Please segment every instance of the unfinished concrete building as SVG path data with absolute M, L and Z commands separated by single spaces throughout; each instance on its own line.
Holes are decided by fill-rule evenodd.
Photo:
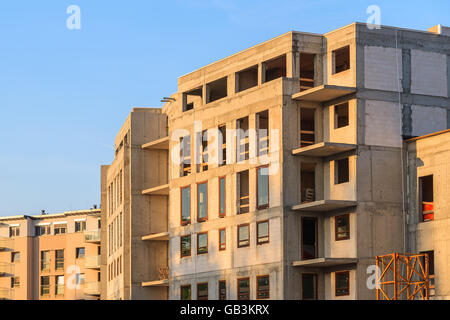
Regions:
M 430 251 L 430 246 L 412 246 L 406 233 L 408 210 L 403 197 L 406 183 L 403 139 L 450 128 L 449 78 L 450 40 L 447 28 L 440 26 L 423 31 L 386 27 L 371 30 L 364 24 L 354 23 L 325 34 L 290 32 L 211 64 L 179 78 L 178 91 L 167 98 L 161 114 L 154 110 L 133 112 L 116 140 L 117 147 L 129 131 L 123 151 L 119 150 L 113 165 L 102 170 L 102 216 L 107 231 L 112 220 L 107 213 L 115 193 L 114 178 L 121 169 L 124 173 L 124 208 L 115 209 L 111 217 L 122 211 L 125 220 L 110 231 L 124 234 L 123 273 L 117 282 L 108 277 L 106 298 L 111 298 L 199 299 L 375 299 L 375 288 L 367 287 L 368 267 L 375 265 L 375 256 L 416 248 Z M 119 257 L 103 252 L 108 271 Z M 111 237 L 109 233 L 102 238 L 109 246 Z
M 159 278 L 160 273 L 167 274 L 168 257 L 167 252 L 167 243 L 163 241 L 154 242 L 145 240 L 147 235 L 167 230 L 167 197 L 162 190 L 158 190 L 156 195 L 149 191 L 154 186 L 158 186 L 167 183 L 167 148 L 153 148 L 141 147 L 145 142 L 167 136 L 167 127 L 166 116 L 162 114 L 161 109 L 139 108 L 134 108 L 117 135 L 115 142 L 115 158 L 111 165 L 101 166 L 101 194 L 102 208 L 101 215 L 104 227 L 102 231 L 102 242 L 106 245 L 102 253 L 102 291 L 101 298 L 106 300 L 133 299 L 167 299 L 167 287 L 146 287 L 141 284 L 149 279 Z
M 95 208 L 90 210 L 70 211 L 62 213 L 25 216 L 18 216 L 0 217 L 0 299 L 15 300 L 97 300 L 100 296 L 100 283 L 101 279 L 100 268 L 100 210 Z

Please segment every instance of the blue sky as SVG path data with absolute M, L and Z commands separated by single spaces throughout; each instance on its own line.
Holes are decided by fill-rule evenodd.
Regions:
M 1 140 L 0 163 L 0 215 L 37 214 L 43 209 L 52 212 L 89 208 L 100 201 L 100 165 L 110 163 L 113 158 L 113 144 L 115 136 L 132 107 L 161 107 L 160 98 L 176 91 L 177 77 L 216 60 L 291 30 L 323 33 L 356 21 L 366 22 L 366 8 L 373 3 L 381 7 L 381 24 L 424 30 L 437 24 L 450 25 L 450 4 L 449 0 L 417 1 L 336 1 L 309 0 L 283 1 L 187 0 L 165 1 L 48 0 L 36 1 L 0 1 L 0 136 Z M 67 7 L 74 4 L 81 8 L 81 30 L 66 29 Z

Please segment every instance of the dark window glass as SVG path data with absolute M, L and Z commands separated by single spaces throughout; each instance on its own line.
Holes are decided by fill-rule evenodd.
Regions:
M 257 168 L 257 183 L 258 193 L 257 198 L 258 204 L 257 202 L 258 209 L 260 209 L 265 208 L 269 206 L 269 173 L 268 175 L 269 168 L 267 167 Z
M 206 233 L 200 233 L 198 234 L 197 235 L 197 254 L 203 254 L 208 252 L 208 234 Z
M 225 300 L 227 299 L 226 294 L 226 282 L 224 279 L 223 281 L 219 281 L 219 300 Z
M 257 277 L 257 299 L 267 299 L 271 296 L 270 295 L 269 276 L 259 276 L 261 277 Z
M 317 299 L 317 289 L 316 287 L 317 283 L 317 279 L 315 274 L 302 274 L 302 299 L 305 300 L 313 300 Z
M 238 300 L 249 300 L 250 298 L 250 279 L 248 278 L 244 278 L 242 279 L 238 279 Z
M 221 216 L 225 216 L 226 212 L 226 186 L 225 181 L 226 183 L 225 177 L 221 177 L 223 178 L 219 178 L 219 215 Z
M 197 285 L 197 300 L 208 300 L 208 283 L 200 283 L 198 284 Z
M 269 241 L 269 221 L 263 221 L 265 222 L 261 222 L 257 223 L 257 243 L 260 244 L 268 243 Z
M 184 285 L 186 286 L 181 286 L 181 300 L 191 300 L 191 286 L 189 285 Z
M 190 192 L 190 187 L 186 187 L 181 189 L 181 222 L 182 224 L 186 224 L 190 223 L 190 214 L 191 208 L 190 197 L 191 199 Z
M 349 295 L 349 273 L 350 272 L 347 271 L 343 272 L 336 272 L 335 275 L 335 294 L 336 296 L 340 296 Z
M 342 240 L 346 240 L 350 238 L 349 221 L 349 215 L 347 214 L 348 215 L 336 216 L 335 219 L 335 235 L 336 241 Z
M 191 236 L 189 235 L 190 236 L 185 236 L 181 237 L 181 256 L 183 257 L 192 255 L 191 254 Z
M 226 248 L 226 229 L 220 229 L 219 232 L 219 250 L 225 250 Z
M 345 158 L 345 159 L 336 160 L 335 163 L 335 184 L 339 184 L 349 182 L 349 158 Z
M 198 221 L 204 221 L 207 219 L 208 211 L 208 200 L 207 187 L 207 183 L 201 183 L 203 184 L 198 184 L 198 196 L 197 194 L 198 200 Z

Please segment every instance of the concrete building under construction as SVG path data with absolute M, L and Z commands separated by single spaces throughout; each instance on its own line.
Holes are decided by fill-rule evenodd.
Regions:
M 450 285 L 446 278 L 446 262 L 449 257 L 446 232 L 447 206 L 446 195 L 449 134 L 427 135 L 450 128 L 450 31 L 441 25 L 422 32 L 385 26 L 373 30 L 365 24 L 354 23 L 325 34 L 290 32 L 208 65 L 179 78 L 177 92 L 165 98 L 163 110 L 134 108 L 116 139 L 116 156 L 112 165 L 102 167 L 102 273 L 102 299 L 376 299 L 376 289 L 367 285 L 370 267 L 374 265 L 376 256 L 397 252 L 427 252 L 434 262 L 433 298 L 450 298 Z

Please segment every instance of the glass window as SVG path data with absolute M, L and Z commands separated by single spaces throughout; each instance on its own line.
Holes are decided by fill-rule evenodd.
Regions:
M 258 209 L 268 208 L 269 204 L 269 168 L 267 167 L 262 167 L 257 169 L 257 198 L 258 204 L 257 202 Z
M 199 222 L 207 220 L 208 214 L 208 197 L 207 188 L 208 184 L 206 183 L 202 183 L 197 185 L 198 187 L 197 191 L 198 191 L 197 197 L 198 199 L 198 220 Z
M 49 235 L 51 233 L 50 230 L 50 226 L 36 226 L 35 229 L 35 234 L 36 236 Z
M 75 232 L 81 232 L 86 230 L 86 221 L 75 221 Z
M 226 294 L 226 281 L 224 280 L 220 281 L 219 282 L 219 300 L 225 300 L 227 299 Z
M 335 275 L 335 295 L 338 296 L 342 296 L 349 295 L 349 271 L 346 271 L 342 272 L 336 272 Z
M 250 298 L 250 279 L 248 278 L 241 278 L 243 279 L 238 279 L 238 300 L 249 300 Z
M 263 276 L 258 276 L 257 279 L 257 299 L 267 299 L 271 296 L 270 295 L 269 276 L 267 275 Z
M 185 286 L 181 286 L 181 296 L 180 294 L 181 300 L 191 300 L 191 285 L 183 285 Z
M 20 288 L 20 277 L 11 277 L 11 288 Z
M 9 228 L 9 233 L 10 237 L 15 237 L 20 236 L 20 227 L 18 226 L 14 226 Z
M 261 222 L 258 222 L 257 225 L 257 244 L 261 244 L 268 243 L 269 241 L 269 221 L 265 221 Z
M 185 236 L 181 237 L 181 257 L 191 256 L 191 236 L 189 235 L 187 236 Z
M 225 250 L 226 248 L 226 229 L 224 228 L 219 230 L 219 250 Z
M 181 189 L 181 224 L 184 225 L 190 223 L 190 217 L 191 205 L 190 200 L 191 196 L 190 195 L 190 187 L 186 187 Z
M 249 224 L 246 224 L 238 226 L 238 247 L 244 247 L 249 246 L 250 242 L 249 233 Z
M 222 217 L 226 215 L 226 182 L 225 177 L 221 177 L 220 179 L 219 177 L 219 216 Z
M 346 215 L 336 216 L 335 219 L 335 237 L 336 241 L 345 240 L 350 239 L 349 224 L 349 216 L 347 213 Z
M 83 247 L 79 248 L 76 248 L 76 259 L 84 258 L 85 256 L 85 248 Z
M 11 255 L 11 261 L 12 263 L 16 263 L 20 262 L 20 252 L 12 252 Z
M 197 300 L 208 300 L 208 283 L 200 283 L 198 284 L 197 285 Z
M 64 295 L 64 276 L 56 276 L 55 279 L 55 295 Z
M 197 254 L 203 254 L 208 252 L 208 235 L 206 231 L 205 233 L 201 233 L 197 234 Z
M 48 276 L 41 276 L 40 293 L 41 297 L 43 295 L 49 295 L 50 293 L 50 277 Z
M 41 251 L 41 270 L 49 270 L 50 268 L 50 251 Z
M 54 226 L 54 235 L 66 234 L 67 230 L 67 225 L 65 224 L 59 224 Z
M 64 250 L 56 250 L 55 253 L 55 269 L 58 270 L 63 270 L 64 268 Z

